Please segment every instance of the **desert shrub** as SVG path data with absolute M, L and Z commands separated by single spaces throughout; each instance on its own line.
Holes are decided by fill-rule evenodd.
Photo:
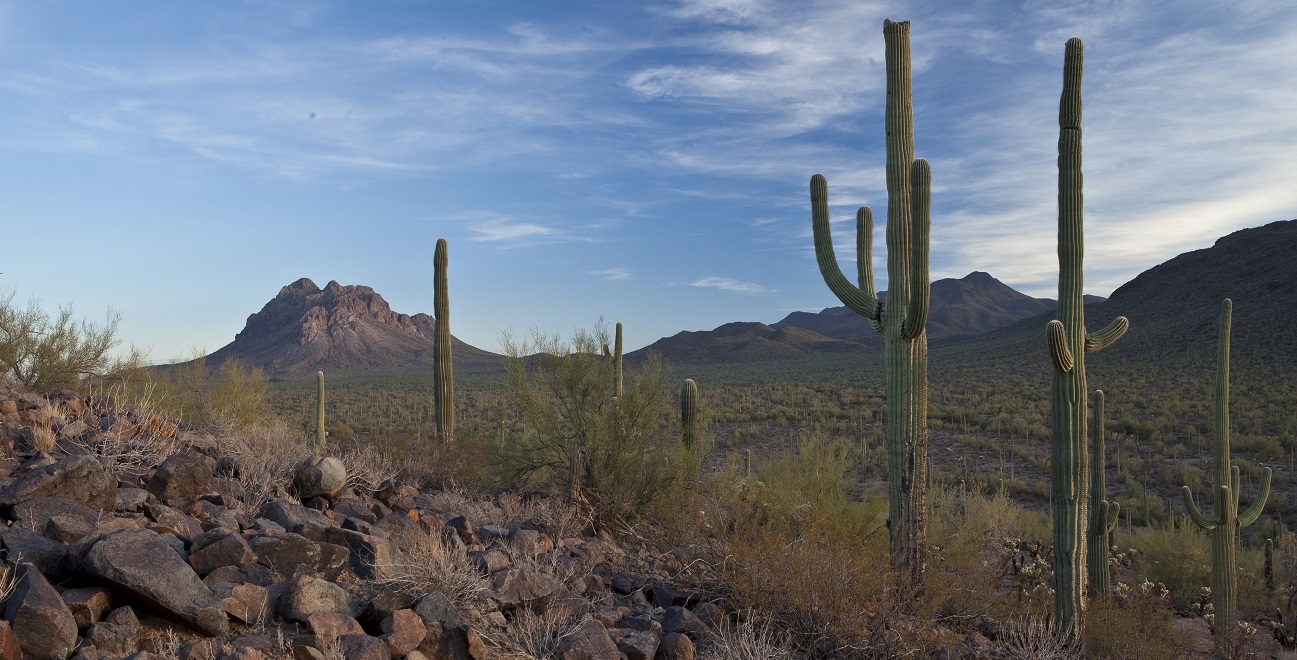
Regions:
M 658 355 L 652 354 L 626 376 L 622 397 L 613 397 L 613 362 L 598 351 L 608 343 L 608 332 L 601 322 L 593 331 L 577 330 L 569 341 L 535 332 L 530 341 L 518 342 L 506 336 L 509 395 L 523 419 L 519 430 L 506 434 L 497 455 L 506 486 L 544 485 L 573 499 L 588 501 L 601 515 L 611 519 L 633 517 L 676 484 L 680 466 L 690 460 L 677 443 L 668 442 L 668 375 Z
M 1170 591 L 1163 585 L 1146 581 L 1134 586 L 1118 583 L 1108 597 L 1092 599 L 1087 610 L 1084 637 L 1085 646 L 1091 657 L 1119 659 L 1164 658 L 1186 657 L 1190 648 L 1185 637 L 1176 627 L 1170 601 Z
M 135 384 L 133 391 L 136 399 L 147 399 L 161 413 L 184 422 L 191 427 L 225 430 L 258 424 L 272 418 L 267 396 L 267 377 L 262 369 L 245 365 L 231 357 L 215 370 L 208 370 L 205 356 L 196 355 L 191 361 L 151 370 L 145 381 Z
M 1208 537 L 1197 530 L 1190 522 L 1188 527 L 1173 528 L 1156 526 L 1136 528 L 1131 532 L 1117 535 L 1118 545 L 1124 544 L 1135 549 L 1140 557 L 1138 569 L 1150 581 L 1166 585 L 1170 595 L 1170 602 L 1177 608 L 1188 609 L 1189 605 L 1197 600 L 1201 588 L 1211 584 L 1211 551 Z
M 14 303 L 15 292 L 0 295 L 0 384 L 7 382 L 29 391 L 48 392 L 66 388 L 77 389 L 86 381 L 124 374 L 138 369 L 144 362 L 144 355 L 134 347 L 124 355 L 115 357 L 112 352 L 121 344 L 116 334 L 121 315 L 110 311 L 101 325 L 85 320 L 74 320 L 71 306 L 61 307 L 56 315 L 49 315 L 34 298 L 23 308 Z
M 739 623 L 724 626 L 714 635 L 709 637 L 699 648 L 696 657 L 702 660 L 785 660 L 793 657 L 790 649 L 769 624 L 759 622 L 751 617 L 745 617 Z

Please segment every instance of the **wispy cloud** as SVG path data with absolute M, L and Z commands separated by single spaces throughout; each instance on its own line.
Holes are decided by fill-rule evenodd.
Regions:
M 627 280 L 631 278 L 632 273 L 631 269 L 619 267 L 596 271 L 591 271 L 589 274 L 605 280 L 614 281 Z
M 724 291 L 754 295 L 774 292 L 772 290 L 758 284 L 740 281 L 732 278 L 710 276 L 696 280 L 690 284 L 695 287 L 714 288 Z

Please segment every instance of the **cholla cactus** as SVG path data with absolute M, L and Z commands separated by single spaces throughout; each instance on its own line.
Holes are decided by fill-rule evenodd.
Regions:
M 1263 470 L 1259 495 L 1248 509 L 1239 515 L 1240 468 L 1230 465 L 1229 406 L 1229 363 L 1232 304 L 1231 299 L 1224 299 L 1220 321 L 1213 421 L 1214 445 L 1213 485 L 1214 503 L 1213 517 L 1209 518 L 1195 505 L 1190 487 L 1183 486 L 1182 491 L 1187 513 L 1194 523 L 1210 534 L 1212 542 L 1212 580 L 1211 595 L 1214 617 L 1213 628 L 1218 656 L 1228 658 L 1234 637 L 1238 632 L 1235 625 L 1237 606 L 1236 536 L 1239 527 L 1253 524 L 1261 514 L 1267 499 L 1271 478 L 1270 467 Z
M 819 267 L 827 286 L 846 306 L 869 320 L 872 327 L 884 335 L 886 344 L 887 425 L 885 434 L 889 469 L 889 525 L 892 565 L 897 572 L 909 573 L 912 583 L 921 583 L 925 567 L 928 494 L 927 365 L 926 319 L 929 305 L 929 216 L 931 173 L 927 161 L 914 158 L 914 138 L 909 30 L 910 23 L 885 21 L 883 29 L 886 47 L 886 97 L 885 120 L 886 148 L 888 283 L 886 307 L 875 293 L 871 264 L 872 211 L 864 206 L 857 213 L 857 254 L 858 284 L 852 284 L 840 271 L 833 251 L 825 178 L 818 173 L 812 177 L 810 188 L 815 249 Z

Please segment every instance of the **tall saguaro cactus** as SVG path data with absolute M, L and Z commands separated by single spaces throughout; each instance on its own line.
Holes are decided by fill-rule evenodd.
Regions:
M 1188 516 L 1202 529 L 1210 533 L 1212 544 L 1212 601 L 1214 613 L 1213 632 L 1218 657 L 1228 657 L 1235 631 L 1237 603 L 1236 535 L 1239 527 L 1251 525 L 1259 518 L 1267 499 L 1271 478 L 1270 467 L 1263 470 L 1259 494 L 1246 511 L 1239 515 L 1240 469 L 1230 464 L 1229 401 L 1229 363 L 1232 304 L 1231 299 L 1224 299 L 1220 320 L 1213 418 L 1214 449 L 1213 482 L 1214 507 L 1213 517 L 1209 518 L 1195 505 L 1190 487 L 1183 485 L 1182 492 Z
M 840 270 L 833 252 L 825 177 L 819 174 L 812 177 L 810 188 L 815 249 L 820 270 L 829 289 L 848 307 L 869 319 L 871 326 L 885 336 L 887 408 L 886 440 L 889 469 L 889 528 L 893 569 L 909 574 L 915 583 L 921 582 L 925 568 L 928 486 L 927 373 L 927 341 L 925 327 L 929 301 L 928 248 L 931 171 L 926 160 L 915 159 L 910 60 L 909 23 L 886 20 L 883 29 L 886 47 L 886 98 L 885 117 L 886 151 L 888 282 L 886 306 L 875 294 L 872 271 L 872 211 L 864 206 L 857 213 L 858 285 L 851 284 Z
M 317 371 L 317 398 L 316 417 L 315 440 L 315 451 L 320 454 L 323 454 L 326 445 L 325 416 L 325 407 L 324 403 L 325 387 L 325 380 L 323 371 Z
M 682 429 L 682 443 L 688 448 L 698 447 L 700 432 L 700 419 L 698 415 L 698 387 L 693 379 L 685 379 L 680 392 L 680 405 Z
M 1102 390 L 1095 390 L 1093 396 L 1093 413 L 1094 435 L 1091 456 L 1090 514 L 1088 556 L 1089 587 L 1091 595 L 1106 593 L 1110 590 L 1110 573 L 1109 560 L 1111 552 L 1111 535 L 1119 521 L 1120 503 L 1106 500 L 1104 405 L 1105 396 Z
M 1083 179 L 1081 165 L 1081 84 L 1083 64 L 1083 42 L 1074 37 L 1066 43 L 1062 94 L 1060 98 L 1058 156 L 1058 231 L 1059 287 L 1058 318 L 1047 325 L 1048 346 L 1054 369 L 1051 390 L 1052 449 L 1052 498 L 1055 557 L 1055 604 L 1058 635 L 1068 641 L 1080 641 L 1085 594 L 1090 505 L 1088 492 L 1090 475 L 1089 454 L 1087 450 L 1087 390 L 1084 354 L 1104 349 L 1121 337 L 1129 326 L 1126 317 L 1119 317 L 1104 329 L 1088 334 L 1085 328 L 1083 292 Z
M 449 310 L 447 269 L 448 265 L 447 244 L 445 238 L 439 238 L 436 244 L 434 259 L 434 313 L 435 317 L 434 340 L 434 400 L 436 433 L 441 441 L 446 442 L 453 440 L 454 427 L 453 375 L 452 362 L 451 335 L 449 324 Z

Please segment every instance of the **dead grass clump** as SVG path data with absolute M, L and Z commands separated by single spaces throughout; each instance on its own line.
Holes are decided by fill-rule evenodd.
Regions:
M 282 420 L 250 426 L 225 433 L 221 438 L 221 451 L 233 459 L 235 466 L 235 477 L 243 486 L 245 507 L 254 512 L 273 497 L 291 498 L 293 477 L 296 466 L 303 460 L 311 455 L 311 448 L 302 435 L 289 429 Z
M 699 647 L 696 657 L 700 660 L 786 660 L 794 657 L 786 642 L 776 635 L 771 624 L 759 622 L 751 617 L 746 617 L 740 623 L 724 627 Z
M 1065 642 L 1060 638 L 1053 624 L 1042 617 L 1028 616 L 1008 620 L 1001 628 L 1001 656 L 1010 660 L 1068 660 L 1082 657 L 1080 650 L 1073 645 Z
M 391 560 L 380 560 L 373 564 L 379 576 L 377 582 L 418 597 L 433 591 L 439 591 L 453 604 L 458 607 L 470 605 L 487 591 L 487 584 L 461 548 L 453 547 L 443 539 L 440 533 L 429 533 L 424 542 Z
M 576 630 L 578 622 L 573 619 L 533 613 L 529 608 L 520 608 L 509 622 L 505 629 L 488 637 L 487 642 L 492 651 L 491 657 L 503 660 L 548 660 L 554 657 L 559 645 Z

